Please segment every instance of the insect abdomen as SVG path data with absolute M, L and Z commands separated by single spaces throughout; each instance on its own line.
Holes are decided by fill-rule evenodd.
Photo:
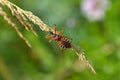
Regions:
M 71 48 L 71 45 L 69 41 L 62 41 L 58 42 L 59 46 L 63 49 L 67 48 Z

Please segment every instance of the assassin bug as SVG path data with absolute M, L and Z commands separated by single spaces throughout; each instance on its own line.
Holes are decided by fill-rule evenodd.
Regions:
M 62 49 L 71 48 L 72 47 L 71 42 L 72 39 L 70 39 L 67 37 L 62 35 L 63 30 L 61 30 L 58 34 L 56 31 L 56 24 L 54 24 L 53 31 L 49 31 L 50 35 L 51 36 L 47 36 L 45 37 L 50 39 L 49 42 L 56 41 L 58 44 L 61 50 Z

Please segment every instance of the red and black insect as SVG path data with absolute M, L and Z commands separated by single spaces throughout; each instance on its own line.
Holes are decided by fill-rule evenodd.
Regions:
M 47 36 L 45 37 L 50 39 L 49 42 L 56 41 L 58 44 L 61 50 L 62 49 L 71 48 L 71 39 L 70 39 L 67 37 L 62 35 L 63 30 L 61 30 L 58 34 L 56 31 L 56 25 L 54 23 L 54 27 L 53 30 L 55 31 L 49 31 L 50 35 L 51 36 Z

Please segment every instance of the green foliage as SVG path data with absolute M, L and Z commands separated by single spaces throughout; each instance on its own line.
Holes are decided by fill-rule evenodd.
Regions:
M 64 34 L 68 36 L 73 39 L 73 43 L 78 45 L 82 47 L 86 53 L 85 55 L 87 56 L 89 61 L 93 64 L 97 74 L 98 75 L 94 75 L 93 73 L 86 69 L 84 65 L 83 66 L 81 62 L 78 62 L 78 58 L 73 51 L 69 49 L 62 51 L 60 50 L 56 42 L 49 43 L 47 39 L 45 39 L 45 37 L 46 33 L 40 31 L 39 36 L 38 34 L 39 37 L 34 36 L 32 32 L 28 32 L 23 28 L 25 27 L 20 27 L 21 31 L 25 35 L 32 45 L 32 48 L 29 48 L 25 43 L 17 34 L 15 30 L 4 20 L 2 16 L 0 16 L 0 80 L 111 80 L 120 80 L 120 67 L 119 69 L 120 63 L 120 26 L 119 28 L 120 22 L 120 9 L 119 11 L 120 1 L 118 0 L 111 0 L 111 6 L 108 12 L 107 12 L 104 20 L 100 22 L 90 22 L 81 14 L 80 9 L 80 1 L 78 0 L 58 0 L 60 1 L 52 0 L 20 0 L 22 1 L 10 0 L 20 7 L 26 10 L 29 10 L 39 17 L 46 23 L 52 27 L 55 23 L 57 26 L 58 31 L 62 29 L 64 30 Z M 68 24 L 70 24 L 71 20 L 75 21 L 75 25 L 72 26 Z

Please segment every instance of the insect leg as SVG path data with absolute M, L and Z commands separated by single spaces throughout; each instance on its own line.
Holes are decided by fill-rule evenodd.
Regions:
M 55 23 L 53 28 L 54 30 L 55 35 L 56 33 L 56 24 Z
M 64 31 L 65 30 L 61 30 L 59 33 L 59 35 L 63 35 L 62 34 Z
M 48 36 L 48 35 L 44 38 L 51 39 L 52 37 L 53 36 Z
M 53 41 L 52 36 L 46 36 L 47 39 L 51 39 L 48 41 L 51 42 Z

